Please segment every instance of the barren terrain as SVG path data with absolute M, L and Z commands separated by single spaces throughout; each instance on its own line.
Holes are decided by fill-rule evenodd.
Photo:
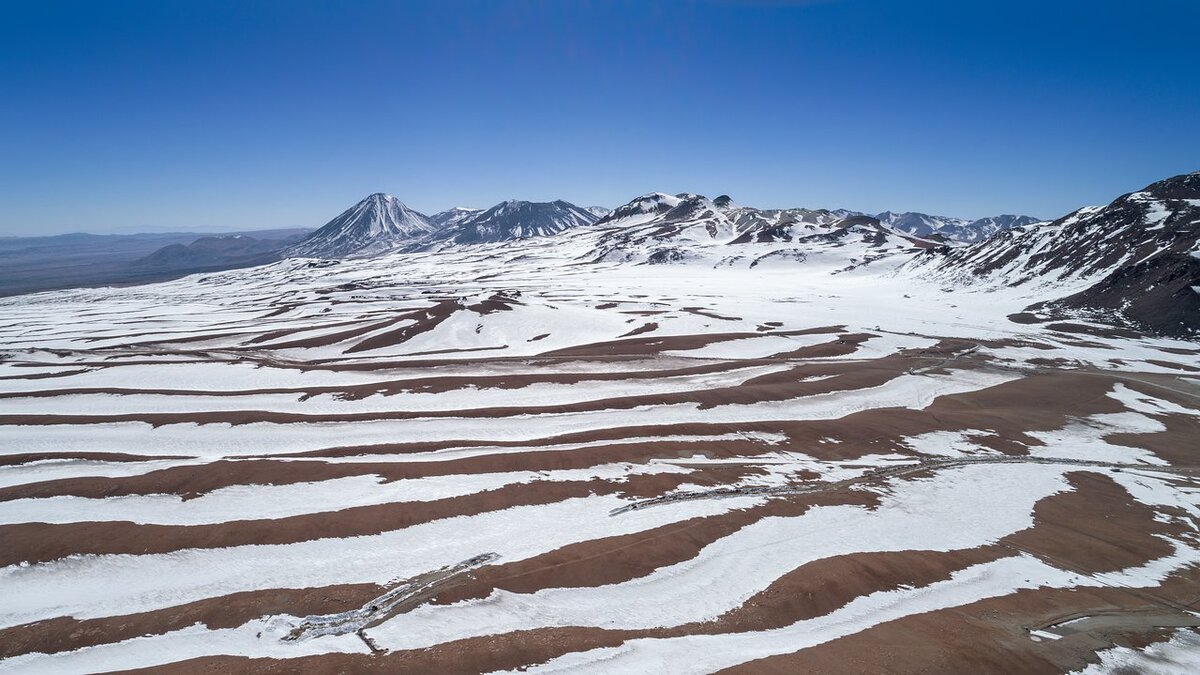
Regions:
M 1021 313 L 1032 302 L 1022 289 L 949 289 L 896 270 L 894 265 L 640 265 L 579 261 L 566 243 L 495 245 L 336 262 L 300 260 L 134 288 L 62 291 L 0 301 L 0 672 L 53 673 L 147 669 L 168 671 L 611 672 L 1098 672 L 1196 649 L 1200 587 L 1200 345 Z

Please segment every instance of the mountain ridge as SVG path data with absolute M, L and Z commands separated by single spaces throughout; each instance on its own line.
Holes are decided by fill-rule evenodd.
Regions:
M 646 193 L 614 209 L 599 206 L 581 207 L 564 200 L 538 202 L 510 199 L 485 209 L 455 207 L 430 215 L 418 212 L 393 195 L 379 192 L 369 195 L 282 253 L 286 257 L 334 257 L 382 255 L 391 251 L 494 242 L 553 235 L 570 228 L 592 225 L 604 227 L 634 227 L 654 222 L 679 234 L 688 229 L 690 237 L 703 229 L 709 239 L 732 238 L 755 228 L 776 228 L 794 222 L 824 223 L 831 216 L 845 219 L 869 214 L 845 209 L 759 209 L 740 205 L 724 194 L 712 199 L 693 193 Z M 913 212 L 898 213 L 886 211 L 871 217 L 898 236 L 941 244 L 964 244 L 977 242 L 1005 229 L 1037 222 L 1030 216 L 999 215 L 972 221 Z M 778 232 L 764 234 L 759 240 L 783 236 Z M 666 229 L 655 236 L 666 236 Z
M 1052 221 L 1007 229 L 988 239 L 965 248 L 933 250 L 909 264 L 912 271 L 958 283 L 1041 288 L 1058 295 L 1030 307 L 1036 310 L 1059 311 L 1071 310 L 1107 313 L 1159 334 L 1184 336 L 1200 332 L 1200 258 L 1200 171 L 1160 180 L 1144 188 L 1121 196 L 1106 205 L 1083 207 Z
M 502 202 L 489 208 L 458 219 L 413 245 L 418 248 L 443 245 L 463 245 L 515 240 L 538 236 L 550 236 L 571 228 L 594 224 L 599 218 L 591 211 L 562 200 L 547 202 L 533 202 L 512 199 Z
M 984 240 L 1000 231 L 1013 227 L 1029 225 L 1041 220 L 1032 216 L 1009 214 L 1004 214 L 971 220 L 944 216 L 932 215 L 919 212 L 898 212 L 884 211 L 874 216 L 882 223 L 914 236 L 925 237 L 932 235 L 940 235 L 949 240 L 968 244 Z

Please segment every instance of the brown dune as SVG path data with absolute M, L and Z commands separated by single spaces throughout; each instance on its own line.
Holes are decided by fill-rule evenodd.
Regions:
M 885 409 L 858 412 L 838 420 L 741 424 L 693 424 L 615 428 L 573 434 L 527 442 L 493 444 L 503 447 L 534 447 L 547 444 L 615 440 L 635 436 L 728 433 L 732 431 L 782 432 L 790 438 L 779 449 L 793 448 L 824 459 L 846 459 L 879 452 L 912 452 L 901 439 L 936 430 L 988 430 L 980 443 L 1003 452 L 1015 452 L 1024 446 L 1041 444 L 1024 431 L 1061 429 L 1071 418 L 1123 410 L 1119 402 L 1107 395 L 1116 377 L 1091 374 L 1054 373 L 1027 377 L 978 391 L 940 397 L 927 410 Z M 0 500 L 61 494 L 96 497 L 153 493 L 196 494 L 243 482 L 275 484 L 350 475 L 360 472 L 378 473 L 390 479 L 447 473 L 526 469 L 562 468 L 566 453 L 591 466 L 603 460 L 622 461 L 647 457 L 647 448 L 636 445 L 510 455 L 437 463 L 435 469 L 394 464 L 361 466 L 335 465 L 313 467 L 300 463 L 265 460 L 218 462 L 202 467 L 180 467 L 133 477 L 68 479 L 0 488 Z M 670 443 L 660 444 L 662 452 L 648 456 L 669 457 L 717 451 L 721 457 L 732 452 L 752 456 L 769 450 L 755 443 Z M 492 443 L 449 441 L 440 443 L 319 451 L 298 456 L 351 456 L 368 452 L 429 451 L 440 447 L 475 446 Z M 1160 433 L 1154 443 L 1188 447 L 1193 422 L 1180 421 L 1180 431 Z M 759 387 L 757 398 L 771 392 L 769 387 Z M 828 437 L 842 442 L 836 444 L 820 443 Z M 256 465 L 268 470 L 254 473 Z M 791 392 L 773 392 L 777 397 Z
M 408 312 L 399 316 L 381 321 L 377 321 L 365 324 L 360 321 L 344 322 L 349 325 L 355 325 L 356 328 L 340 332 L 321 334 L 260 347 L 273 350 L 290 349 L 305 349 L 328 346 L 356 338 L 367 333 L 379 330 L 422 314 L 423 312 L 416 313 Z M 311 331 L 310 327 L 298 330 L 294 329 L 265 334 L 247 342 L 248 345 L 256 344 L 288 335 Z
M 713 442 L 674 441 L 621 443 L 573 449 L 491 454 L 437 462 L 330 463 L 285 461 L 278 459 L 219 460 L 206 464 L 174 467 L 132 476 L 110 477 L 80 477 L 23 484 L 0 488 L 0 501 L 63 495 L 98 498 L 132 495 L 175 494 L 187 499 L 228 486 L 247 484 L 278 485 L 360 475 L 378 475 L 387 480 L 461 474 L 586 468 L 612 462 L 643 462 L 653 459 L 670 459 L 698 454 L 716 457 L 751 456 L 770 451 L 770 447 L 748 439 Z M 617 430 L 609 430 L 616 439 L 625 437 Z M 537 444 L 512 443 L 511 448 Z M 717 469 L 706 467 L 700 474 Z M 721 431 L 730 431 L 734 427 L 722 427 Z M 457 446 L 453 442 L 439 445 Z
M 1140 434 L 1128 433 L 1110 434 L 1104 438 L 1111 443 L 1145 449 L 1178 467 L 1200 467 L 1200 455 L 1197 451 L 1196 439 L 1200 439 L 1200 419 L 1192 415 L 1173 413 L 1154 417 L 1166 427 L 1165 431 Z
M 137 462 L 154 460 L 177 459 L 187 459 L 187 456 L 165 455 L 138 455 L 122 453 L 94 452 L 75 452 L 67 453 L 44 452 L 40 453 L 21 453 L 0 455 L 0 466 L 14 466 L 28 463 L 51 460 L 72 460 L 118 462 Z
M 1089 472 L 1071 472 L 1067 477 L 1074 490 L 1042 499 L 1034 509 L 1035 527 L 1004 537 L 1001 543 L 1042 558 L 1061 568 L 1088 573 L 1107 572 L 1139 566 L 1149 561 L 1170 555 L 1174 549 L 1162 536 L 1178 537 L 1187 530 L 1178 525 L 1168 525 L 1155 519 L 1156 510 L 1135 500 L 1123 488 L 1105 475 Z
M 431 602 L 438 604 L 448 604 L 472 598 L 479 599 L 486 597 L 496 588 L 518 593 L 531 593 L 543 588 L 582 587 L 619 583 L 647 575 L 657 569 L 692 558 L 706 546 L 764 517 L 774 516 L 793 517 L 801 515 L 813 505 L 857 504 L 872 505 L 878 501 L 873 493 L 847 491 L 839 493 L 799 495 L 773 500 L 761 506 L 737 510 L 711 517 L 691 519 L 631 534 L 580 542 L 526 560 L 490 566 L 480 570 L 473 581 L 437 595 Z
M 358 584 L 304 589 L 274 589 L 236 593 L 144 613 L 93 619 L 62 617 L 0 629 L 0 659 L 31 652 L 53 653 L 120 641 L 147 635 L 157 635 L 185 628 L 199 622 L 211 629 L 236 627 L 258 617 L 286 613 L 300 616 L 344 611 L 360 607 L 381 593 L 382 588 L 373 584 Z
M 628 339 L 592 343 L 565 348 L 542 353 L 540 356 L 558 356 L 589 357 L 619 355 L 652 355 L 667 351 L 677 351 L 697 349 L 713 344 L 726 341 L 761 336 L 756 332 L 731 332 L 665 336 L 650 338 Z M 773 334 L 782 335 L 799 335 L 843 332 L 843 326 L 828 326 L 794 331 L 779 331 Z
M 514 390 L 540 383 L 577 384 L 728 372 L 749 366 L 781 364 L 786 368 L 731 385 L 668 393 L 605 398 L 564 405 L 510 405 L 466 410 L 304 415 L 249 409 L 224 412 L 110 415 L 2 415 L 0 424 L 90 424 L 100 422 L 279 424 L 427 418 L 491 419 L 691 404 L 700 408 L 777 401 L 877 387 L 898 377 L 974 369 L 1019 374 L 1018 379 L 981 390 L 939 397 L 925 409 L 871 409 L 836 419 L 720 424 L 703 421 L 595 429 L 523 441 L 453 440 L 332 448 L 277 457 L 253 457 L 152 471 L 138 476 L 68 478 L 0 488 L 0 500 L 67 495 L 97 498 L 168 493 L 190 498 L 229 486 L 294 483 L 373 474 L 386 481 L 461 474 L 582 469 L 610 463 L 675 459 L 692 473 L 631 475 L 623 480 L 539 481 L 429 502 L 375 504 L 267 520 L 244 520 L 196 526 L 141 525 L 128 522 L 28 523 L 0 526 L 0 565 L 50 561 L 81 554 L 145 554 L 379 534 L 442 519 L 597 495 L 646 500 L 674 490 L 723 489 L 765 472 L 755 458 L 787 451 L 848 463 L 878 453 L 928 460 L 912 437 L 935 431 L 966 431 L 983 448 L 1018 457 L 1041 443 L 1028 432 L 1059 429 L 1088 416 L 1125 410 L 1109 393 L 1117 383 L 1193 410 L 1199 394 L 1191 350 L 1160 350 L 1175 355 L 1147 361 L 1178 373 L 1137 373 L 1132 359 L 1118 372 L 1080 368 L 1060 347 L 1110 348 L 1099 340 L 1119 333 L 1063 322 L 1028 330 L 1033 337 L 977 341 L 933 336 L 938 344 L 871 359 L 829 360 L 854 354 L 878 333 L 846 333 L 844 325 L 785 332 L 780 322 L 760 323 L 754 332 L 648 336 L 662 322 L 623 317 L 638 327 L 616 339 L 553 350 L 535 357 L 472 355 L 459 360 L 382 357 L 294 360 L 276 350 L 347 344 L 347 354 L 400 345 L 462 311 L 483 315 L 508 310 L 522 301 L 501 291 L 471 306 L 432 290 L 421 308 L 381 314 L 371 303 L 358 318 L 324 325 L 347 330 L 304 339 L 311 327 L 239 332 L 228 323 L 211 333 L 159 340 L 154 349 L 170 358 L 230 359 L 295 370 L 379 371 L 382 381 L 356 385 L 262 389 L 234 392 L 154 392 L 179 396 L 332 395 L 346 399 L 479 388 Z M 1093 575 L 1136 566 L 1171 553 L 1168 537 L 1187 542 L 1196 536 L 1183 511 L 1139 503 L 1103 468 L 1081 468 L 1065 474 L 1072 489 L 1038 501 L 1030 528 L 969 550 L 867 552 L 800 563 L 741 604 L 712 621 L 642 631 L 573 627 L 517 631 L 385 654 L 333 654 L 293 659 L 199 658 L 152 669 L 167 672 L 477 672 L 537 664 L 570 652 L 619 645 L 631 639 L 767 630 L 818 617 L 871 593 L 935 583 L 966 567 L 1023 553 L 1079 574 Z M 1032 589 L 891 621 L 817 646 L 736 666 L 737 672 L 1061 672 L 1082 666 L 1110 643 L 1141 645 L 1165 637 L 1159 626 L 1195 620 L 1183 610 L 1200 606 L 1200 569 L 1186 569 L 1149 588 Z M 523 594 L 550 588 L 581 588 L 626 582 L 693 558 L 706 547 L 765 517 L 797 517 L 816 505 L 853 504 L 874 509 L 878 492 L 841 488 L 822 493 L 780 495 L 712 517 L 695 517 L 629 534 L 579 542 L 523 560 L 498 560 L 433 593 L 428 601 L 439 605 L 486 598 L 497 590 Z M 0 658 L 33 651 L 62 651 L 177 630 L 199 622 L 211 628 L 234 627 L 270 614 L 330 613 L 361 606 L 382 591 L 372 583 L 304 589 L 266 589 L 211 598 L 150 612 L 85 620 L 61 617 L 0 630 Z M 1165 431 L 1111 434 L 1106 441 L 1147 449 L 1171 464 L 1157 472 L 1189 490 L 1200 476 L 1200 420 L 1188 413 L 1153 414 Z M 830 334 L 829 341 L 761 358 L 740 360 L 667 358 L 662 353 L 764 335 Z M 513 450 L 443 461 L 326 463 L 319 459 L 383 452 L 394 456 L 484 445 Z M 79 350 L 63 356 L 94 367 L 163 363 L 126 347 Z M 131 462 L 156 459 L 124 453 L 25 453 L 0 456 L 0 467 L 56 458 Z M 1102 617 L 1057 640 L 1033 641 L 1028 630 L 1092 615 Z M 119 387 L 0 393 L 0 399 L 133 392 Z M 1041 348 L 1044 358 L 1010 360 L 975 349 L 981 346 Z M 726 441 L 629 440 L 734 433 L 742 437 Z M 717 320 L 740 321 L 700 307 L 673 309 Z M 542 447 L 603 442 L 611 444 L 563 450 Z M 735 463 L 687 462 L 694 455 Z M 778 443 L 763 441 L 755 433 L 783 435 Z M 1036 317 L 1013 315 L 1013 321 L 1035 323 Z M 224 340 L 241 346 L 207 348 Z M 585 361 L 588 372 L 568 371 Z
M 350 326 L 363 327 L 363 319 L 348 320 L 316 325 L 305 325 L 278 329 L 260 334 L 246 341 L 245 345 L 254 345 L 278 339 L 292 335 L 343 326 Z M 393 318 L 386 321 L 370 323 L 368 331 L 384 327 L 400 319 Z
M 731 321 L 742 321 L 742 317 L 731 317 L 718 314 L 713 311 L 700 307 L 683 307 L 681 311 L 688 313 L 718 320 Z
M 0 381 L 15 380 L 34 380 L 51 379 L 69 377 L 88 372 L 88 368 L 78 368 L 73 370 L 45 373 L 39 373 L 24 375 L 8 375 L 0 376 Z
M 920 614 L 881 624 L 861 632 L 790 654 L 751 661 L 720 672 L 727 673 L 935 673 L 939 674 L 976 673 L 1006 675 L 1015 672 L 1041 674 L 1061 673 L 1080 668 L 1095 660 L 1094 651 L 1118 644 L 1144 644 L 1155 639 L 1156 628 L 1151 624 L 1117 632 L 1095 635 L 1081 634 L 1056 640 L 1033 641 L 1027 627 L 1043 625 L 1057 617 L 1112 612 L 1139 612 L 1155 608 L 1156 604 L 1120 588 L 1029 589 L 967 605 Z
M 630 337 L 652 332 L 658 329 L 658 324 L 654 322 L 648 322 L 620 336 L 621 338 Z
M 395 530 L 439 519 L 480 513 L 519 505 L 544 504 L 571 498 L 584 497 L 605 486 L 601 481 L 590 483 L 559 482 L 531 487 L 523 484 L 456 498 L 431 502 L 382 504 L 269 520 L 248 520 L 189 526 L 139 524 L 122 521 L 88 521 L 64 524 L 28 523 L 0 525 L 0 565 L 47 562 L 75 554 L 152 554 L 199 548 L 217 548 L 261 544 L 286 544 L 321 538 L 362 536 Z
M 968 567 L 1005 557 L 1008 553 L 999 547 L 986 546 L 977 548 L 944 552 L 928 551 L 869 552 L 827 558 L 807 563 L 780 578 L 736 609 L 713 621 L 691 624 L 650 632 L 652 637 L 671 637 L 692 634 L 712 634 L 769 630 L 825 615 L 858 598 L 877 592 L 895 590 L 903 586 L 918 587 L 947 579 L 955 572 Z
M 836 340 L 824 343 L 802 347 L 794 350 L 774 354 L 771 358 L 802 359 L 817 359 L 838 357 L 851 354 L 857 351 L 859 345 L 877 335 L 865 334 L 844 334 Z
M 356 353 L 404 343 L 419 334 L 432 330 L 463 307 L 456 301 L 443 300 L 428 308 L 414 313 L 419 316 L 414 324 L 367 338 L 346 349 L 344 353 Z
M 1156 359 L 1147 359 L 1146 362 L 1153 365 L 1193 373 L 1200 372 L 1200 367 L 1192 365 L 1183 364 Z
M 777 377 L 767 380 L 756 378 L 742 384 L 698 390 L 601 398 L 565 404 L 456 409 L 448 410 L 310 414 L 253 410 L 206 412 L 141 413 L 96 415 L 34 414 L 0 415 L 0 425 L 38 425 L 59 424 L 84 425 L 108 422 L 143 422 L 156 427 L 173 424 L 206 424 L 213 423 L 239 425 L 262 422 L 285 423 L 349 422 L 379 420 L 401 420 L 425 418 L 492 418 L 546 414 L 560 414 L 625 409 L 643 406 L 660 406 L 695 403 L 704 408 L 727 404 L 749 404 L 770 401 L 780 401 L 832 391 L 830 383 L 797 381 L 783 382 Z M 895 376 L 904 370 L 897 362 L 890 365 Z M 843 389 L 853 388 L 848 384 Z
M 150 668 L 126 671 L 132 673 L 177 673 L 185 675 L 207 673 L 306 673 L 320 675 L 368 672 L 382 672 L 419 675 L 433 673 L 449 675 L 474 675 L 495 670 L 515 669 L 525 665 L 544 662 L 569 652 L 619 645 L 630 634 L 620 631 L 569 627 L 531 630 L 457 641 L 421 650 L 376 655 L 360 654 L 325 654 L 318 656 L 289 659 L 254 659 L 233 656 L 203 657 Z
M 537 664 L 567 653 L 618 645 L 630 639 L 770 628 L 821 615 L 865 593 L 936 582 L 965 567 L 1003 557 L 995 547 L 963 551 L 870 553 L 812 562 L 773 584 L 755 600 L 716 621 L 668 629 L 612 630 L 579 627 L 531 630 L 459 640 L 423 649 L 373 655 L 333 654 L 285 660 L 208 657 L 185 661 L 146 672 L 251 672 L 355 672 L 361 670 L 384 670 L 388 672 L 478 672 Z M 1060 668 L 1037 653 L 1045 643 L 1033 643 L 1022 627 L 1068 605 L 1073 609 L 1141 608 L 1146 604 L 1126 592 L 1107 589 L 1084 589 L 1078 592 L 1056 591 L 1021 592 L 1011 596 L 905 618 L 793 654 L 754 661 L 729 672 L 964 672 L 964 668 L 981 668 L 980 672 L 1005 672 L 996 666 L 1018 667 L 1036 672 L 1061 672 Z M 1090 644 L 1088 650 L 1064 650 L 1081 660 L 1098 646 Z M 1065 596 L 1066 603 L 1039 602 L 1043 595 Z M 963 643 L 975 635 L 990 638 L 982 645 Z
M 714 471 L 685 474 L 652 474 L 631 476 L 619 483 L 596 479 L 588 481 L 532 481 L 468 495 L 425 502 L 400 502 L 379 504 L 265 520 L 246 520 L 200 525 L 158 525 L 116 521 L 86 521 L 62 524 L 28 523 L 0 525 L 0 565 L 45 562 L 76 554 L 148 554 L 198 548 L 218 548 L 258 544 L 286 544 L 315 539 L 374 535 L 440 519 L 473 515 L 517 506 L 545 504 L 592 495 L 620 494 L 633 498 L 653 497 L 676 489 L 683 482 L 716 486 L 755 472 L 755 467 L 716 467 Z
M 517 389 L 534 384 L 576 384 L 580 383 L 648 379 L 726 372 L 769 363 L 764 360 L 749 360 L 707 363 L 654 370 L 616 370 L 585 372 L 532 372 L 516 374 L 481 375 L 440 375 L 381 380 L 364 384 L 299 387 L 261 388 L 239 390 L 192 390 L 143 388 L 135 389 L 104 387 L 55 389 L 26 392 L 0 392 L 0 399 L 13 398 L 36 398 L 85 394 L 150 394 L 170 396 L 202 396 L 225 397 L 250 396 L 260 394 L 299 394 L 307 397 L 333 393 L 355 401 L 376 394 L 385 396 L 409 392 L 434 393 L 458 390 L 468 386 L 480 389 Z

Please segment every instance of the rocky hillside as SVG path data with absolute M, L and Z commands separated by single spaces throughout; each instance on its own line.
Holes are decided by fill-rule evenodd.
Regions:
M 1200 264 L 1200 171 L 1156 182 L 1139 191 L 1123 195 L 1106 206 L 1082 208 L 1052 222 L 1008 229 L 977 245 L 959 249 L 943 248 L 929 251 L 908 266 L 918 273 L 961 283 L 988 283 L 1016 287 L 1023 286 L 1043 289 L 1050 298 L 1035 308 L 1089 310 L 1129 321 L 1146 330 L 1169 335 L 1190 335 L 1200 331 Z

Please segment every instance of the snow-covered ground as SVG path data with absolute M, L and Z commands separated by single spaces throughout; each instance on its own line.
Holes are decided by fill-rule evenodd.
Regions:
M 281 659 L 335 655 L 334 668 L 404 670 L 424 653 L 464 659 L 488 639 L 495 659 L 465 667 L 606 672 L 708 672 L 765 658 L 787 658 L 791 670 L 858 634 L 905 627 L 949 608 L 973 616 L 1018 595 L 1069 589 L 1147 589 L 1165 599 L 1200 594 L 1189 570 L 1200 562 L 1200 489 L 1185 455 L 1196 446 L 1198 344 L 1178 340 L 1087 335 L 1007 320 L 1038 299 L 1036 288 L 954 287 L 901 270 L 905 259 L 849 237 L 795 262 L 753 263 L 786 256 L 794 244 L 763 242 L 732 251 L 700 241 L 677 243 L 691 262 L 663 265 L 606 262 L 588 259 L 612 230 L 585 225 L 549 238 L 323 263 L 303 259 L 131 288 L 83 289 L 0 299 L 0 550 L 1 672 L 63 672 L 123 669 L 237 655 Z M 303 616 L 358 607 L 390 586 L 486 553 L 500 557 L 365 628 L 362 633 L 283 641 Z M 877 566 L 781 608 L 806 571 L 833 561 Z M 1048 539 L 1075 526 L 1120 551 L 1079 549 L 1080 559 L 1064 561 Z M 1107 511 L 1080 509 L 1074 524 L 1055 521 L 1057 500 L 1091 500 L 1112 490 Z M 1143 657 L 1082 647 L 1072 657 L 1111 668 Z M 910 579 L 888 556 L 926 559 L 928 574 Z M 1185 648 L 1194 639 L 1183 633 L 1145 654 Z M 305 588 L 326 599 L 288 605 Z

